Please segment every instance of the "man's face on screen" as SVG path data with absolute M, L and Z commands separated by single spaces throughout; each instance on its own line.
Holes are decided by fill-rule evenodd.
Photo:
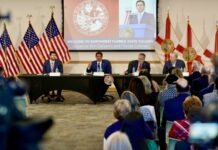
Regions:
M 143 12 L 145 7 L 143 2 L 138 2 L 136 5 L 136 7 L 139 13 Z
M 98 61 L 102 61 L 102 57 L 103 58 L 101 54 L 96 54 L 96 60 Z

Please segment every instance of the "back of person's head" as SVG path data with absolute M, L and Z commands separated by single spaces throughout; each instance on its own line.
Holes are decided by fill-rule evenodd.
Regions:
M 131 112 L 124 118 L 124 122 L 121 131 L 126 133 L 128 136 L 130 140 L 131 144 L 134 150 L 135 149 L 142 149 L 146 147 L 147 147 L 145 140 L 146 135 L 145 128 L 145 123 L 142 115 L 138 112 Z
M 189 90 L 189 86 L 187 80 L 183 79 L 184 80 L 177 80 L 176 82 L 176 86 L 177 92 L 181 93 L 182 92 L 188 92 Z
M 171 74 L 169 74 L 166 78 L 165 80 L 167 84 L 176 84 L 176 82 L 178 79 L 179 78 L 175 75 Z
M 132 147 L 128 137 L 126 134 L 119 131 L 115 132 L 109 136 L 108 140 L 107 138 L 106 146 L 104 150 L 132 150 Z
M 142 80 L 145 90 L 145 94 L 147 94 L 147 95 L 152 93 L 151 84 L 151 83 L 147 77 L 145 76 L 140 76 L 138 77 Z
M 184 112 L 189 119 L 191 119 L 190 112 L 193 108 L 196 109 L 197 108 L 201 108 L 202 107 L 202 103 L 200 99 L 196 96 L 188 96 L 183 103 L 183 108 Z
M 199 61 L 194 60 L 192 63 L 192 71 L 200 71 L 200 69 L 201 65 L 200 65 Z
M 134 93 L 133 93 L 130 91 L 124 91 L 121 95 L 121 99 L 125 99 L 125 100 L 129 101 L 131 108 L 132 111 L 137 111 L 139 108 L 140 104 L 137 98 Z
M 142 80 L 138 78 L 135 77 L 131 79 L 129 85 L 128 90 L 135 94 L 138 99 L 140 103 L 140 105 L 143 105 L 146 98 L 145 99 L 146 94 L 145 96 L 145 90 Z
M 120 119 L 126 118 L 125 117 L 126 115 L 131 112 L 131 107 L 129 101 L 122 99 L 118 100 L 114 103 L 114 109 L 113 113 L 115 118 Z
M 182 71 L 178 68 L 174 68 L 171 73 L 172 74 L 176 75 L 178 78 L 183 78 L 183 76 Z
M 209 75 L 211 71 L 209 66 L 203 66 L 201 69 L 201 74 L 204 75 Z

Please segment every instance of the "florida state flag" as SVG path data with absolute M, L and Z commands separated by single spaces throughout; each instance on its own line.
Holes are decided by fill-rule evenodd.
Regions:
M 218 23 L 217 21 L 215 36 L 213 36 L 207 48 L 206 50 L 205 48 L 204 54 L 206 57 L 211 58 L 211 56 L 215 54 L 216 55 L 218 55 Z
M 169 11 L 167 16 L 165 25 L 160 32 L 156 39 L 156 43 L 158 44 L 156 48 L 157 49 L 161 49 L 163 54 L 164 55 L 164 59 L 165 61 L 169 60 L 170 56 L 169 54 L 174 51 L 175 47 L 178 43 L 178 39 L 175 33 L 175 31 L 171 23 L 170 17 L 169 15 Z M 161 51 L 158 52 L 160 55 Z M 161 48 L 158 48 L 159 47 Z
M 192 65 L 192 61 L 195 60 L 199 61 L 202 65 L 203 63 L 201 57 L 203 54 L 203 49 L 200 44 L 195 35 L 192 29 L 188 18 L 187 25 L 187 30 L 183 36 L 181 41 L 176 48 L 179 52 L 181 52 L 183 55 L 184 60 L 187 61 L 187 68 L 189 73 L 191 73 Z

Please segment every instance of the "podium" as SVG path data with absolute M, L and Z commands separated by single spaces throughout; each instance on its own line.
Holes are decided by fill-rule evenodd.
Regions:
M 126 24 L 124 25 L 120 25 L 119 28 L 119 34 L 120 38 L 142 38 L 146 40 L 154 40 L 155 31 L 155 27 L 144 24 Z

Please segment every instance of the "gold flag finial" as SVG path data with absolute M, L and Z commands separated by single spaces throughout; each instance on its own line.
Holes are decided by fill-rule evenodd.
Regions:
M 31 24 L 31 20 L 32 16 L 31 14 L 28 14 L 27 17 L 29 20 L 29 24 Z
M 167 15 L 169 16 L 170 7 L 168 5 L 167 10 Z
M 50 5 L 51 13 L 51 14 L 53 18 L 55 6 L 53 4 L 51 7 Z

